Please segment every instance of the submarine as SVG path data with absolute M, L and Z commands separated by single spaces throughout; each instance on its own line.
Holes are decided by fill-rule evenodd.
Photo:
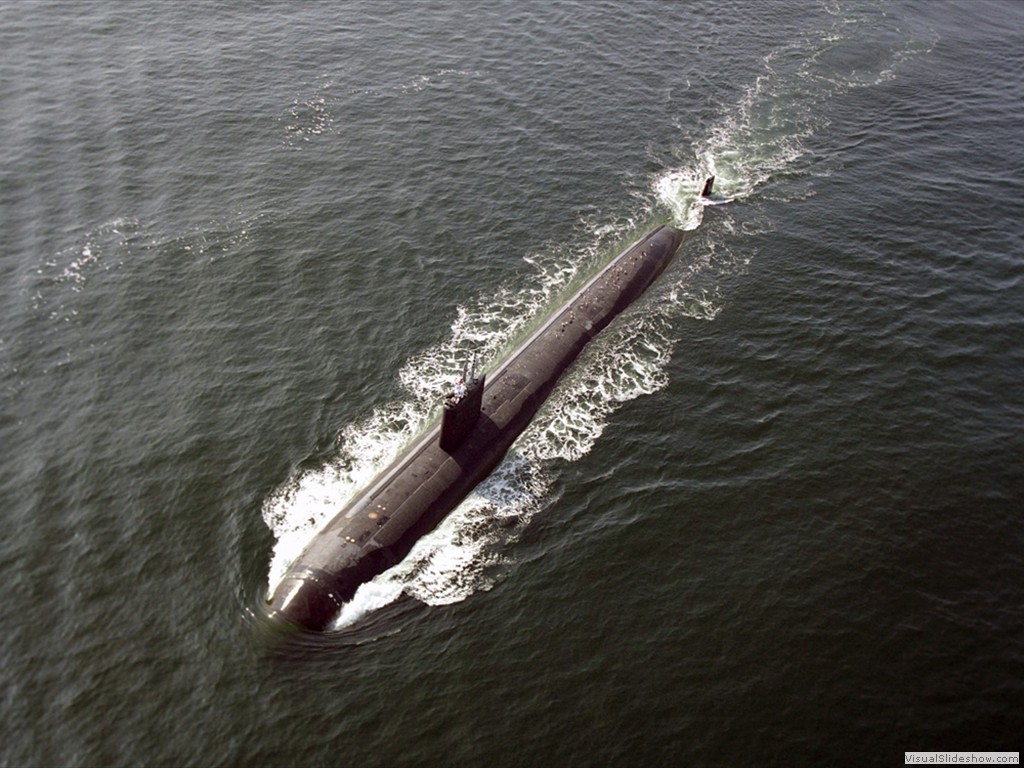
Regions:
M 499 463 L 588 343 L 649 288 L 666 268 L 684 240 L 684 231 L 661 225 L 621 252 L 581 287 L 490 372 L 477 376 L 474 371 L 457 390 L 445 396 L 441 417 L 333 517 L 293 562 L 268 599 L 270 619 L 311 631 L 324 631 L 361 585 L 401 561 L 420 538 L 438 525 Z

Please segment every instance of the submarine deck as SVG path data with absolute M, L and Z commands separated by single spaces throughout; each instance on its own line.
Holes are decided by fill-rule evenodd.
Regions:
M 448 486 L 459 481 L 465 454 L 477 455 L 486 443 L 508 428 L 522 410 L 524 404 L 551 376 L 550 349 L 538 349 L 540 339 L 555 333 L 566 349 L 558 357 L 573 356 L 621 310 L 617 302 L 591 301 L 591 294 L 597 285 L 618 292 L 623 289 L 622 282 L 635 272 L 636 266 L 627 263 L 645 258 L 644 245 L 665 228 L 658 228 L 614 258 L 580 287 L 549 317 L 492 370 L 484 389 L 480 423 L 463 445 L 450 455 L 438 446 L 440 420 L 436 421 L 364 490 L 355 497 L 326 527 L 319 538 L 324 545 L 333 546 L 329 541 L 340 539 L 351 547 L 390 547 L 412 524 L 407 515 L 429 503 L 424 496 L 437 497 Z M 320 561 L 327 553 L 313 542 L 305 553 Z M 657 274 L 645 277 L 641 292 Z M 410 480 L 396 488 L 395 481 L 401 477 Z M 314 555 L 313 549 L 321 549 L 320 558 Z M 341 564 L 336 558 L 327 556 L 327 560 Z M 635 297 L 630 295 L 624 303 L 631 303 Z M 347 559 L 356 553 L 350 550 Z

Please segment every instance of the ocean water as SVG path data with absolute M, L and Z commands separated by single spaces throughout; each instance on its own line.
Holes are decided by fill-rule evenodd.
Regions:
M 0 765 L 894 765 L 906 750 L 1019 750 L 1024 726 L 1024 4 L 1017 2 L 506 2 L 282 3 L 0 2 L 0 486 L 2 603 Z M 323 636 L 285 637 L 265 619 L 266 594 L 319 526 L 432 419 L 440 387 L 471 357 L 492 366 L 566 293 L 642 232 L 665 222 L 692 231 L 667 274 L 589 348 L 500 468 L 401 564 L 364 587 Z M 717 199 L 699 200 L 703 177 L 714 174 Z

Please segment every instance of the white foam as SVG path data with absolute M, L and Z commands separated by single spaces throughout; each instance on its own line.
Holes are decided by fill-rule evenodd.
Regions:
M 403 562 L 361 587 L 334 624 L 345 627 L 405 594 L 431 606 L 455 602 L 493 585 L 495 574 L 528 522 L 548 502 L 553 459 L 573 461 L 591 450 L 618 404 L 665 386 L 673 339 L 669 331 L 672 317 L 690 313 L 694 299 L 685 286 L 669 282 L 646 310 L 628 313 L 600 337 L 592 354 L 587 352 L 496 470 L 434 531 L 421 539 Z M 408 360 L 399 373 L 407 398 L 378 409 L 367 419 L 342 431 L 337 457 L 296 477 L 265 501 L 263 517 L 277 539 L 268 576 L 271 590 L 311 538 L 430 421 L 437 395 L 474 350 L 483 368 L 529 332 L 529 325 L 576 281 L 582 267 L 594 261 L 595 244 L 580 257 L 554 251 L 527 258 L 534 272 L 523 290 L 501 289 L 469 307 L 459 307 L 448 338 Z M 704 308 L 698 316 L 714 316 Z M 682 270 L 682 281 L 693 270 Z
M 412 401 L 391 405 L 377 410 L 366 421 L 346 427 L 339 436 L 340 448 L 335 458 L 321 466 L 303 472 L 269 497 L 263 506 L 263 519 L 278 540 L 273 552 L 268 579 L 272 589 L 278 584 L 292 561 L 299 555 L 312 536 L 336 515 L 346 500 L 371 481 L 415 434 L 424 418 L 423 410 Z
M 34 283 L 31 300 L 33 310 L 52 321 L 64 323 L 74 322 L 79 314 L 79 307 L 90 283 L 104 273 L 115 271 L 122 267 L 130 253 L 130 244 L 137 236 L 140 224 L 132 219 L 119 217 L 106 222 L 86 232 L 78 243 L 49 257 L 35 268 Z
M 707 202 L 695 197 L 706 177 L 714 174 L 716 199 L 726 201 L 748 198 L 784 171 L 791 178 L 794 174 L 827 175 L 828 169 L 819 164 L 812 171 L 807 162 L 808 140 L 827 124 L 820 106 L 837 95 L 855 88 L 874 86 L 892 79 L 900 66 L 913 57 L 929 53 L 938 41 L 933 31 L 926 31 L 917 36 L 894 28 L 889 42 L 866 49 L 858 31 L 859 19 L 854 15 L 846 16 L 841 8 L 826 8 L 834 16 L 829 27 L 804 39 L 791 41 L 770 52 L 761 61 L 762 72 L 744 90 L 740 100 L 726 108 L 717 122 L 710 126 L 704 141 L 689 149 L 693 158 L 682 167 L 666 169 L 653 183 L 656 198 L 672 212 L 677 226 L 693 230 L 700 222 Z M 805 196 L 814 192 L 797 184 L 787 184 L 785 195 Z
M 408 397 L 379 408 L 366 420 L 346 427 L 339 436 L 337 456 L 322 466 L 304 472 L 273 494 L 264 504 L 262 517 L 277 539 L 269 572 L 269 584 L 273 589 L 313 535 L 329 521 L 355 492 L 366 485 L 429 423 L 437 408 L 438 396 L 474 355 L 481 370 L 503 349 L 512 344 L 529 321 L 574 274 L 572 267 L 552 268 L 545 257 L 527 259 L 538 274 L 527 282 L 532 288 L 520 292 L 505 288 L 488 297 L 481 297 L 473 307 L 459 307 L 448 338 L 408 360 L 398 374 Z
M 552 474 L 559 461 L 575 461 L 592 449 L 619 404 L 664 387 L 675 341 L 674 324 L 681 316 L 712 320 L 723 307 L 719 289 L 722 275 L 749 262 L 751 255 L 733 253 L 727 243 L 703 243 L 656 285 L 642 303 L 623 316 L 591 345 L 496 471 L 435 530 L 420 540 L 405 561 L 361 587 L 334 624 L 344 628 L 406 594 L 428 605 L 451 604 L 492 586 L 501 565 L 514 556 L 514 544 L 529 521 L 550 501 Z M 589 248 L 570 254 L 555 248 L 526 258 L 534 274 L 457 310 L 448 338 L 408 360 L 399 374 L 407 395 L 342 431 L 337 457 L 299 476 L 266 500 L 262 515 L 277 539 L 268 578 L 271 590 L 310 538 L 429 422 L 438 393 L 475 352 L 479 366 L 485 368 L 526 333 L 529 324 L 616 243 L 640 228 L 640 222 L 661 217 L 644 202 L 642 211 L 611 224 L 580 223 L 594 238 Z M 841 88 L 856 87 L 865 80 L 858 76 L 836 85 L 815 69 L 819 57 L 848 37 L 843 19 L 816 38 L 782 47 L 763 59 L 763 71 L 710 128 L 685 165 L 664 170 L 652 183 L 654 203 L 669 211 L 678 227 L 691 230 L 700 226 L 707 205 L 750 197 L 781 172 L 793 175 L 804 161 L 808 139 L 823 124 L 815 105 Z M 721 227 L 748 233 L 770 225 L 755 220 L 736 223 L 723 216 Z M 716 176 L 715 201 L 700 199 L 701 186 L 708 175 Z M 823 173 L 821 165 L 801 170 L 807 177 Z M 786 194 L 812 194 L 797 183 Z M 905 50 L 898 49 L 889 63 L 898 63 Z M 472 75 L 457 70 L 437 75 Z M 430 81 L 410 84 L 411 91 Z
M 692 167 L 671 169 L 657 177 L 654 183 L 654 191 L 660 203 L 671 212 L 676 226 L 687 231 L 696 229 L 702 221 L 704 208 L 707 203 L 699 198 L 706 178 L 715 174 L 712 157 L 706 168 L 700 169 Z
M 138 222 L 131 219 L 117 218 L 103 224 L 87 233 L 79 247 L 62 252 L 52 266 L 60 271 L 55 278 L 57 283 L 69 283 L 74 291 L 82 291 L 90 275 L 98 271 L 114 269 L 122 265 L 126 242 L 138 228 Z
M 352 84 L 346 77 L 327 73 L 318 76 L 314 82 L 303 84 L 287 109 L 287 115 L 280 119 L 284 124 L 285 142 L 289 147 L 296 149 L 318 137 L 335 132 L 334 126 L 338 121 L 337 114 L 343 110 L 346 97 L 355 94 L 372 97 L 391 95 L 413 94 L 433 88 L 443 88 L 453 81 L 481 79 L 482 75 L 480 71 L 440 68 L 397 83 L 369 84 Z
M 353 599 L 343 607 L 331 628 L 340 629 L 351 625 L 367 614 L 392 602 L 405 594 L 425 604 L 435 606 L 459 602 L 478 592 L 490 589 L 495 583 L 495 567 L 506 563 L 510 547 L 533 518 L 549 500 L 551 476 L 540 462 L 514 448 L 498 468 L 433 531 L 423 537 L 401 563 L 360 587 Z

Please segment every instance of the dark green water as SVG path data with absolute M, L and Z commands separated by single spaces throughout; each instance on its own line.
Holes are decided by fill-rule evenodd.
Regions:
M 530 3 L 312 4 L 33 2 L 0 2 L 0 511 L 4 516 L 1 765 L 895 765 L 905 750 L 1018 750 L 1024 730 L 1024 387 L 1023 5 L 1016 2 Z M 331 634 L 287 641 L 267 626 L 262 607 L 268 588 L 320 524 L 429 420 L 440 388 L 472 353 L 490 365 L 571 288 L 632 239 L 660 222 L 694 230 L 667 275 L 590 349 L 496 473 L 401 565 L 360 591 Z M 699 184 L 715 173 L 721 204 L 701 205 Z

